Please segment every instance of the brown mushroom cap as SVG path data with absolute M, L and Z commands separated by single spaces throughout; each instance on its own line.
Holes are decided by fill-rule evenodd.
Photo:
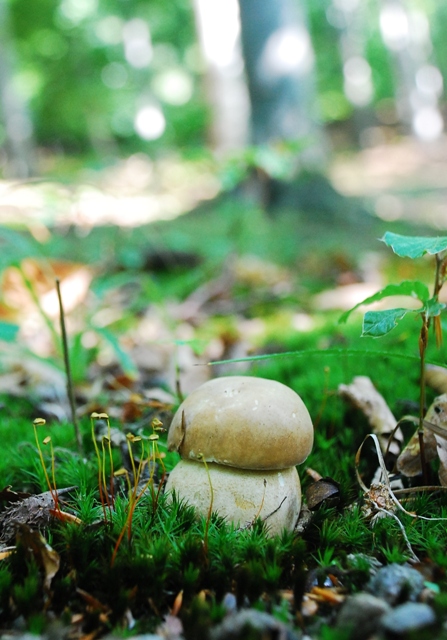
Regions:
M 283 529 L 293 530 L 299 515 L 301 504 L 301 487 L 296 467 L 268 472 L 229 468 L 211 463 L 207 464 L 213 492 L 212 510 L 237 526 L 244 526 L 250 524 L 257 517 L 264 519 L 270 535 L 280 534 Z M 165 491 L 175 491 L 178 497 L 193 506 L 198 514 L 207 517 L 211 501 L 211 490 L 207 472 L 204 464 L 200 462 L 181 460 L 170 473 Z
M 236 376 L 218 378 L 207 382 L 191 393 L 181 405 L 175 415 L 169 430 L 168 439 L 168 450 L 177 450 L 183 459 L 198 460 L 203 457 L 206 461 L 239 468 L 258 470 L 283 469 L 302 463 L 310 453 L 313 443 L 313 428 L 310 416 L 300 396 L 288 387 L 276 381 L 253 377 Z

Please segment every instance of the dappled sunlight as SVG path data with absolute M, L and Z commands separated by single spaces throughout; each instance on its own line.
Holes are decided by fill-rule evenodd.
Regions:
M 28 226 L 37 238 L 45 239 L 45 226 L 73 224 L 83 228 L 106 224 L 115 224 L 119 226 L 136 226 L 163 219 L 171 219 L 194 208 L 199 202 L 215 197 L 221 188 L 213 164 L 207 161 L 187 162 L 174 157 L 155 162 L 143 154 L 136 154 L 100 172 L 84 172 L 75 184 L 69 185 L 51 181 L 0 181 L 0 224 L 20 225 Z
M 330 170 L 331 179 L 336 189 L 345 195 L 365 197 L 372 200 L 375 214 L 386 222 L 399 219 L 432 225 L 438 228 L 445 228 L 447 216 L 447 202 L 445 196 L 447 185 L 447 144 L 444 136 L 430 144 L 410 138 L 405 138 L 397 142 L 378 145 L 350 155 L 340 155 L 334 161 Z
M 267 77 L 272 79 L 288 75 L 295 75 L 300 76 L 309 73 L 312 67 L 314 60 L 312 46 L 309 33 L 304 27 L 284 27 L 274 32 L 270 37 L 267 42 L 260 61 L 262 72 Z

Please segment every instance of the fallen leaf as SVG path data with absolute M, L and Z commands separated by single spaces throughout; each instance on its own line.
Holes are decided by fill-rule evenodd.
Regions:
M 324 504 L 332 506 L 339 501 L 340 495 L 339 484 L 331 478 L 327 477 L 318 480 L 309 485 L 306 491 L 306 500 L 308 507 L 312 511 L 317 510 Z
M 374 386 L 370 378 L 366 376 L 357 376 L 350 385 L 340 384 L 338 388 L 339 395 L 345 400 L 349 402 L 356 408 L 362 411 L 367 418 L 374 433 L 378 436 L 382 451 L 384 453 L 387 449 L 392 454 L 399 455 L 403 439 L 403 435 L 400 429 L 395 429 L 397 421 L 392 413 L 383 397 Z M 393 437 L 391 442 L 388 447 L 389 436 L 393 432 Z
M 424 418 L 423 436 L 425 461 L 429 462 L 439 457 L 440 461 L 439 476 L 442 486 L 447 486 L 447 393 L 437 397 L 429 408 Z M 422 473 L 420 455 L 419 427 L 412 436 L 397 460 L 396 465 L 399 472 L 408 477 L 413 477 Z M 445 429 L 445 436 L 441 435 Z
M 31 552 L 38 565 L 44 570 L 44 589 L 49 592 L 52 580 L 58 571 L 60 564 L 60 556 L 47 542 L 40 532 L 32 529 L 28 526 L 24 524 L 19 524 L 16 537 L 17 543 L 24 547 L 29 552 Z
M 335 588 L 330 588 L 320 587 L 314 586 L 309 595 L 310 598 L 314 598 L 319 601 L 327 602 L 331 604 L 339 604 L 343 603 L 346 597 L 345 595 L 337 592 Z
M 50 491 L 39 494 L 31 496 L 15 503 L 0 514 L 0 541 L 7 543 L 13 540 L 16 534 L 17 528 L 23 525 L 38 529 L 42 529 L 48 526 L 55 516 L 61 518 L 55 510 L 54 500 Z M 77 487 L 68 487 L 68 488 L 57 490 L 57 495 L 60 496 L 74 490 Z
M 426 367 L 425 372 L 425 380 L 426 384 L 433 388 L 437 392 L 441 394 L 447 393 L 447 368 L 441 366 L 428 364 Z
M 25 499 L 30 497 L 31 494 L 24 492 L 16 492 L 12 490 L 12 485 L 9 485 L 0 491 L 0 500 L 3 501 L 14 502 L 18 502 Z
M 5 559 L 11 555 L 16 549 L 15 545 L 14 547 L 8 547 L 0 551 L 0 561 Z

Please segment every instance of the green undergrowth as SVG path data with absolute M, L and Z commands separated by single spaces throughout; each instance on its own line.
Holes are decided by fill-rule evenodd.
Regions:
M 185 504 L 161 498 L 155 511 L 149 495 L 140 502 L 135 512 L 132 540 L 123 542 L 115 563 L 111 566 L 112 548 L 125 518 L 125 504 L 119 500 L 112 521 L 107 525 L 100 519 L 93 495 L 79 492 L 71 498 L 72 509 L 83 516 L 83 524 L 55 524 L 47 534 L 47 540 L 60 555 L 61 564 L 49 591 L 43 587 L 43 570 L 20 543 L 15 553 L 0 564 L 0 607 L 2 623 L 7 626 L 19 615 L 25 620 L 28 629 L 45 628 L 44 603 L 63 622 L 68 623 L 73 614 L 83 612 L 83 631 L 122 631 L 129 610 L 136 622 L 131 634 L 154 631 L 179 598 L 181 602 L 180 616 L 187 640 L 208 636 L 210 625 L 223 619 L 225 611 L 222 602 L 225 595 L 232 592 L 238 607 L 254 607 L 278 616 L 286 614 L 290 623 L 297 624 L 296 614 L 304 593 L 314 585 L 324 587 L 329 573 L 336 574 L 350 594 L 364 588 L 369 578 L 369 565 L 361 554 L 372 555 L 382 562 L 406 562 L 408 555 L 398 524 L 390 518 L 379 519 L 373 530 L 362 515 L 358 504 L 320 509 L 303 535 L 286 534 L 273 538 L 266 537 L 264 525 L 258 521 L 246 530 L 238 531 L 213 514 L 208 528 L 204 518 L 197 520 L 192 509 Z M 410 542 L 427 566 L 436 562 L 436 582 L 441 591 L 446 589 L 444 574 L 447 564 L 444 551 L 447 542 L 444 523 L 415 521 L 405 515 L 402 519 Z M 419 499 L 410 505 L 426 515 L 437 511 L 447 517 L 447 503 L 436 497 L 430 501 Z M 295 606 L 291 606 L 282 600 L 285 592 L 293 595 Z
M 224 618 L 223 597 L 231 591 L 239 606 L 252 606 L 286 619 L 296 625 L 302 596 L 313 584 L 324 586 L 328 574 L 336 572 L 349 594 L 365 588 L 370 572 L 361 554 L 372 555 L 382 563 L 405 562 L 410 555 L 400 527 L 393 517 L 378 519 L 373 528 L 361 508 L 366 503 L 355 477 L 354 453 L 370 429 L 363 416 L 347 407 L 336 394 L 339 383 L 349 383 L 355 375 L 369 375 L 397 417 L 416 409 L 418 385 L 417 355 L 412 346 L 418 328 L 405 320 L 391 337 L 380 342 L 359 338 L 357 325 L 339 327 L 330 316 L 311 332 L 287 335 L 280 347 L 291 355 L 276 355 L 279 343 L 272 332 L 264 347 L 265 358 L 251 360 L 249 374 L 280 380 L 300 393 L 309 408 L 315 427 L 315 446 L 307 461 L 299 469 L 304 493 L 312 482 L 305 469 L 309 467 L 339 483 L 340 493 L 336 502 L 322 505 L 301 535 L 287 534 L 272 539 L 265 535 L 265 525 L 259 522 L 244 530 L 236 530 L 213 513 L 210 523 L 196 518 L 190 507 L 162 495 L 155 506 L 149 491 L 135 506 L 130 540 L 125 536 L 113 564 L 112 554 L 128 513 L 128 501 L 124 492 L 118 495 L 113 514 L 105 524 L 98 496 L 97 470 L 89 423 L 81 422 L 85 451 L 76 454 L 71 424 L 60 424 L 49 427 L 55 452 L 57 487 L 77 486 L 63 507 L 81 519 L 83 524 L 55 523 L 44 532 L 49 543 L 60 555 L 61 566 L 45 596 L 42 567 L 19 545 L 16 552 L 0 564 L 0 610 L 7 626 L 20 614 L 31 631 L 47 626 L 42 600 L 65 623 L 75 613 L 83 613 L 83 631 L 124 629 L 126 614 L 130 611 L 136 623 L 131 633 L 154 631 L 180 596 L 182 604 L 179 613 L 187 640 L 208 635 L 210 626 Z M 0 471 L 5 485 L 11 484 L 14 490 L 43 491 L 47 489 L 32 435 L 31 419 L 16 419 L 12 409 L 2 422 L 3 444 Z M 433 566 L 438 590 L 447 591 L 445 550 L 447 535 L 444 521 L 422 521 L 398 512 L 413 552 L 428 566 Z M 407 510 L 424 516 L 447 517 L 447 496 L 442 493 L 422 494 L 404 504 Z M 361 468 L 366 482 L 378 466 L 374 451 L 365 447 Z M 430 351 L 429 359 L 443 361 L 445 349 Z M 283 592 L 293 593 L 294 606 L 283 601 Z M 98 606 L 86 606 L 86 593 Z M 50 470 L 49 451 L 45 451 L 45 462 Z M 119 453 L 114 451 L 115 461 L 119 466 Z M 168 470 L 176 460 L 167 459 Z
M 360 338 L 360 320 L 355 314 L 350 325 L 340 325 L 334 313 L 314 313 L 309 330 L 296 330 L 290 318 L 297 312 L 311 316 L 311 290 L 318 285 L 308 280 L 304 291 L 292 293 L 281 300 L 260 300 L 244 311 L 244 319 L 262 318 L 265 330 L 256 347 L 258 356 L 225 363 L 227 375 L 242 373 L 279 380 L 298 392 L 307 405 L 315 427 L 315 448 L 299 470 L 304 494 L 312 482 L 308 469 L 332 479 L 340 489 L 336 499 L 322 503 L 302 533 L 270 538 L 260 521 L 238 531 L 214 514 L 209 521 L 195 517 L 191 507 L 148 490 L 137 503 L 128 529 L 129 500 L 125 485 L 118 487 L 113 510 L 101 504 L 98 488 L 98 466 L 88 418 L 81 421 L 84 450 L 77 453 L 71 424 L 47 425 L 54 451 L 56 487 L 75 486 L 62 508 L 82 520 L 80 524 L 55 521 L 41 532 L 60 557 L 60 567 L 48 588 L 41 557 L 19 541 L 16 552 L 0 562 L 0 618 L 7 627 L 20 617 L 29 631 L 40 632 L 54 613 L 65 625 L 76 615 L 82 616 L 82 633 L 101 633 L 113 630 L 127 635 L 126 620 L 135 620 L 131 633 L 154 631 L 170 611 L 179 611 L 186 640 L 207 639 L 211 625 L 224 617 L 223 597 L 232 592 L 238 607 L 254 606 L 298 626 L 304 622 L 299 613 L 303 594 L 314 586 L 325 586 L 329 575 L 337 575 L 349 594 L 363 589 L 369 578 L 369 564 L 361 554 L 373 556 L 383 563 L 404 562 L 410 557 L 409 547 L 430 569 L 441 595 L 447 591 L 445 549 L 447 545 L 447 530 L 443 521 L 417 519 L 403 513 L 377 519 L 373 528 L 363 508 L 367 502 L 356 479 L 355 454 L 370 429 L 364 416 L 347 406 L 339 397 L 338 387 L 361 375 L 369 376 L 397 419 L 406 414 L 417 415 L 419 394 L 418 324 L 410 317 L 403 319 L 393 333 L 380 339 Z M 213 251 L 215 260 L 175 275 L 142 273 L 143 236 L 133 257 L 122 248 L 115 273 L 95 279 L 91 291 L 99 298 L 122 286 L 137 286 L 139 296 L 131 296 L 126 314 L 137 316 L 148 302 L 162 305 L 166 295 L 182 299 L 216 274 L 223 255 L 233 248 L 238 251 L 257 244 L 271 222 L 252 213 L 242 222 L 231 212 L 214 224 L 235 226 L 220 246 L 217 239 L 200 250 L 207 261 Z M 36 493 L 49 490 L 31 428 L 37 406 L 29 399 L 12 400 L 5 397 L 1 425 L 0 475 L 4 487 L 11 485 L 13 491 Z M 440 492 L 421 494 L 405 503 L 406 510 L 425 517 L 447 518 L 447 494 Z M 238 337 L 238 321 L 232 316 L 216 316 L 197 328 L 195 339 L 199 348 L 218 336 Z M 368 485 L 379 464 L 373 447 L 365 445 L 359 470 Z M 196 250 L 178 223 L 176 239 L 169 246 L 179 250 Z M 429 347 L 426 362 L 445 363 L 447 346 Z M 97 242 L 93 252 L 106 245 L 112 256 L 119 238 L 114 230 L 104 246 Z M 111 454 L 115 470 L 122 464 L 122 453 L 116 448 Z M 46 470 L 51 473 L 51 458 L 48 446 L 43 453 Z M 164 246 L 160 235 L 153 234 L 149 248 Z M 264 258 L 270 256 L 265 239 L 258 247 Z M 176 462 L 176 456 L 165 457 L 168 472 Z M 114 330 L 125 331 L 125 312 Z M 160 436 L 160 450 L 166 453 L 166 434 Z M 111 470 L 107 454 L 104 465 L 107 479 Z M 125 433 L 131 426 L 111 422 Z M 242 300 L 248 292 L 242 288 L 235 292 Z M 436 482 L 436 462 L 429 471 Z M 428 391 L 427 404 L 436 394 Z M 288 242 L 285 260 L 292 248 Z M 76 376 L 82 381 L 82 366 Z

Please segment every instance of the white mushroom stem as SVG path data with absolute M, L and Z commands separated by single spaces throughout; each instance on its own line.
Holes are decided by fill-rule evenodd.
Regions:
M 179 498 L 194 506 L 198 514 L 207 517 L 212 499 L 212 510 L 239 527 L 250 525 L 257 517 L 264 520 L 270 535 L 280 534 L 284 529 L 293 530 L 299 515 L 301 504 L 301 489 L 298 474 L 294 467 L 281 470 L 265 471 L 256 471 L 233 468 L 207 462 L 207 470 L 203 462 L 181 460 L 170 474 L 166 487 L 166 491 L 175 491 Z M 212 496 L 210 482 L 212 487 Z

